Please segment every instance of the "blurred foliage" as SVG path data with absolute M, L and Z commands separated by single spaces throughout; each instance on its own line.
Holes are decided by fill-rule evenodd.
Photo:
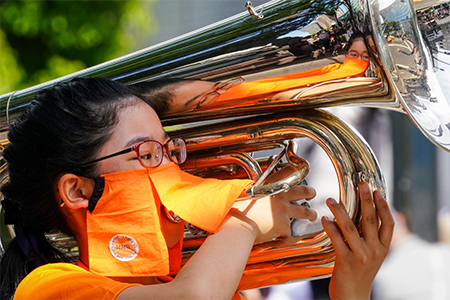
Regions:
M 154 34 L 155 28 L 151 7 L 153 0 L 140 1 L 136 0 L 74 1 L 61 0 L 53 1 L 36 1 L 32 0 L 18 1 L 8 1 L 0 0 L 0 94 L 24 88 L 66 75 L 126 54 L 145 46 L 142 42 L 149 36 Z
M 401 32 L 402 30 L 402 25 L 397 21 L 387 21 L 383 23 L 384 28 L 385 26 L 384 32 L 387 33 L 392 33 Z

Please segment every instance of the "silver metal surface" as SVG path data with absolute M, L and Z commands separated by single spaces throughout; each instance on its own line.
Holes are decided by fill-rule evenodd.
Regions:
M 375 31 L 374 39 L 379 47 L 378 51 L 380 60 L 387 70 L 388 78 L 394 88 L 403 108 L 421 131 L 432 141 L 437 145 L 450 150 L 450 90 L 443 80 L 450 77 L 448 66 L 440 67 L 436 65 L 436 58 L 431 56 L 443 54 L 444 48 L 436 44 L 432 45 L 434 38 L 431 42 L 429 36 L 423 41 L 419 27 L 416 14 L 410 1 L 392 1 L 388 6 L 384 2 L 370 1 L 369 11 Z M 449 31 L 436 28 L 436 34 L 440 35 L 443 40 L 450 41 Z M 437 21 L 443 26 L 450 26 L 450 18 L 448 15 Z M 441 82 L 437 79 L 441 75 Z M 423 28 L 425 24 L 421 24 Z
M 182 137 L 186 140 L 189 156 L 196 157 L 206 156 L 217 157 L 238 151 L 251 152 L 264 151 L 273 148 L 278 148 L 284 153 L 284 143 L 298 138 L 310 138 L 326 152 L 333 164 L 339 184 L 340 200 L 353 220 L 357 223 L 360 217 L 358 213 L 359 205 L 356 187 L 363 180 L 367 181 L 372 188 L 380 190 L 384 193 L 385 185 L 383 177 L 376 159 L 367 143 L 351 128 L 347 124 L 330 113 L 320 110 L 301 110 L 246 118 L 207 125 L 169 131 L 170 135 Z M 332 270 L 334 254 L 330 241 L 323 231 L 295 236 L 255 246 L 252 252 L 244 275 L 243 288 L 247 289 L 261 286 L 259 282 L 245 278 L 266 273 L 277 277 L 282 282 L 294 279 L 311 278 L 311 273 L 315 276 L 329 275 Z M 204 236 L 193 236 L 185 240 L 183 263 L 187 261 L 204 240 Z M 240 160 L 239 167 L 246 169 L 246 160 Z M 259 131 L 257 136 L 249 134 L 249 128 Z M 298 270 L 294 277 L 291 273 L 282 274 L 287 270 Z M 301 272 L 306 263 L 308 272 Z M 190 169 L 193 164 L 188 163 Z M 266 166 L 270 165 L 269 161 Z
M 444 63 L 445 49 L 448 49 L 448 30 L 438 30 L 444 42 L 439 44 L 426 40 L 427 47 L 421 36 L 413 7 L 409 0 L 396 0 L 389 3 L 376 1 L 360 2 L 350 1 L 352 7 L 330 3 L 329 7 L 318 2 L 304 1 L 272 1 L 264 4 L 265 18 L 255 18 L 245 12 L 190 33 L 168 41 L 43 84 L 0 96 L 0 140 L 5 140 L 7 128 L 6 116 L 7 100 L 12 95 L 8 116 L 12 120 L 19 116 L 38 90 L 51 87 L 57 82 L 80 76 L 104 76 L 129 84 L 166 77 L 180 77 L 216 81 L 242 76 L 249 82 L 276 76 L 302 72 L 343 61 L 343 50 L 334 51 L 326 45 L 326 52 L 314 57 L 311 39 L 326 30 L 347 26 L 364 31 L 372 62 L 365 75 L 366 89 L 336 88 L 333 93 L 317 93 L 312 96 L 300 97 L 304 91 L 291 98 L 272 100 L 263 94 L 244 101 L 240 99 L 210 106 L 199 111 L 179 112 L 163 117 L 165 124 L 172 124 L 181 120 L 196 120 L 309 107 L 321 107 L 333 105 L 360 104 L 406 111 L 423 133 L 436 144 L 446 149 L 450 148 L 449 133 L 449 93 L 441 91 L 443 86 L 448 86 L 444 78 L 448 75 L 448 65 Z M 448 25 L 449 16 L 437 20 L 440 29 Z M 334 31 L 329 35 L 341 36 L 344 32 Z M 248 7 L 259 12 L 263 7 L 257 8 Z M 397 23 L 397 27 L 385 25 Z

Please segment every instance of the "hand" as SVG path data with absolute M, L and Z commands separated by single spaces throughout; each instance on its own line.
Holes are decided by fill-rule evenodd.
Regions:
M 330 297 L 333 299 L 369 299 L 372 283 L 382 263 L 388 252 L 393 233 L 394 221 L 389 209 L 388 204 L 379 191 L 374 191 L 372 200 L 372 195 L 368 185 L 364 182 L 359 185 L 362 218 L 361 229 L 361 236 L 356 227 L 340 204 L 336 203 L 335 199 L 328 199 L 327 204 L 335 217 L 336 221 L 331 221 L 324 217 L 322 219 L 322 223 L 324 228 L 331 240 L 336 252 L 336 256 L 335 265 L 329 288 Z
M 315 197 L 316 193 L 312 187 L 304 186 L 294 186 L 289 191 L 280 193 L 274 196 L 268 196 L 263 198 L 241 201 L 237 201 L 230 212 L 233 216 L 251 226 L 255 234 L 255 243 L 262 243 L 280 237 L 285 237 L 290 235 L 290 218 L 307 219 L 314 221 L 317 217 L 317 213 L 310 208 L 290 202 L 303 199 L 309 200 Z

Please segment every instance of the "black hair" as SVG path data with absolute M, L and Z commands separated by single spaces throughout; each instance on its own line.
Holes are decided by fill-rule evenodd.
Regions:
M 365 36 L 362 32 L 358 31 L 355 31 L 351 36 L 346 47 L 346 51 L 348 51 L 351 47 L 353 43 L 357 40 L 362 39 L 365 43 Z
M 141 82 L 128 86 L 135 95 L 143 100 L 151 106 L 160 117 L 166 115 L 169 110 L 174 97 L 173 90 L 178 84 L 183 83 L 195 81 L 195 79 L 175 78 L 166 78 L 154 80 Z
M 26 112 L 10 129 L 8 133 L 9 144 L 5 148 L 3 154 L 8 166 L 9 181 L 0 188 L 5 200 L 1 202 L 5 209 L 5 214 L 23 229 L 27 234 L 31 234 L 37 241 L 38 254 L 44 263 L 68 261 L 63 254 L 49 244 L 44 234 L 58 232 L 71 234 L 56 197 L 57 182 L 64 173 L 72 173 L 80 176 L 93 177 L 98 175 L 96 165 L 81 167 L 86 162 L 95 159 L 104 143 L 111 137 L 113 125 L 118 122 L 118 113 L 122 108 L 135 105 L 142 100 L 135 97 L 127 87 L 114 81 L 102 78 L 77 78 L 67 82 L 59 83 L 51 89 L 41 91 L 32 102 Z M 17 236 L 9 243 L 0 263 L 0 299 L 11 299 L 17 286 L 26 275 L 38 266 L 32 258 L 25 256 Z

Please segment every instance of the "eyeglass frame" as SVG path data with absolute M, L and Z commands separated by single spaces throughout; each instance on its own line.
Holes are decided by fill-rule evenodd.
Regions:
M 166 154 L 169 159 L 173 162 L 178 165 L 184 163 L 186 156 L 183 162 L 179 162 L 175 161 L 171 156 L 169 151 L 168 144 L 171 141 L 175 139 L 179 139 L 183 141 L 184 146 L 184 150 L 187 156 L 186 142 L 181 138 L 171 138 L 164 144 L 158 141 L 154 140 L 145 140 L 125 149 L 103 157 L 94 160 L 84 164 L 81 166 L 85 167 L 101 161 L 107 159 L 134 151 L 136 152 L 138 160 L 143 167 L 147 169 L 156 167 L 160 166 L 163 160 L 164 154 Z M 150 167 L 145 165 L 142 161 L 139 154 L 139 150 L 140 146 L 147 142 L 155 142 L 160 145 L 163 150 L 163 155 L 159 163 L 155 166 Z
M 354 53 L 358 59 L 360 59 L 364 61 L 370 61 L 370 57 L 368 53 L 367 54 L 367 58 L 368 56 L 367 60 L 363 58 L 363 54 L 359 54 L 356 50 L 349 50 L 351 51 L 347 51 L 345 54 L 346 58 L 347 56 L 348 58 L 350 53 L 354 54 L 352 53 Z M 350 58 L 354 58 L 352 57 L 350 57 Z
M 233 81 L 238 81 L 238 83 L 236 83 L 229 87 L 224 91 L 226 91 L 231 88 L 245 81 L 244 78 L 240 77 L 236 77 L 236 78 L 231 79 L 224 82 L 219 83 L 214 89 L 214 90 L 204 94 L 200 99 L 195 109 L 199 109 L 202 107 L 202 103 L 207 96 L 208 95 L 212 94 L 216 95 L 216 98 L 212 101 L 207 104 L 209 105 L 215 102 L 219 97 L 222 93 L 219 93 L 218 91 L 228 84 Z

